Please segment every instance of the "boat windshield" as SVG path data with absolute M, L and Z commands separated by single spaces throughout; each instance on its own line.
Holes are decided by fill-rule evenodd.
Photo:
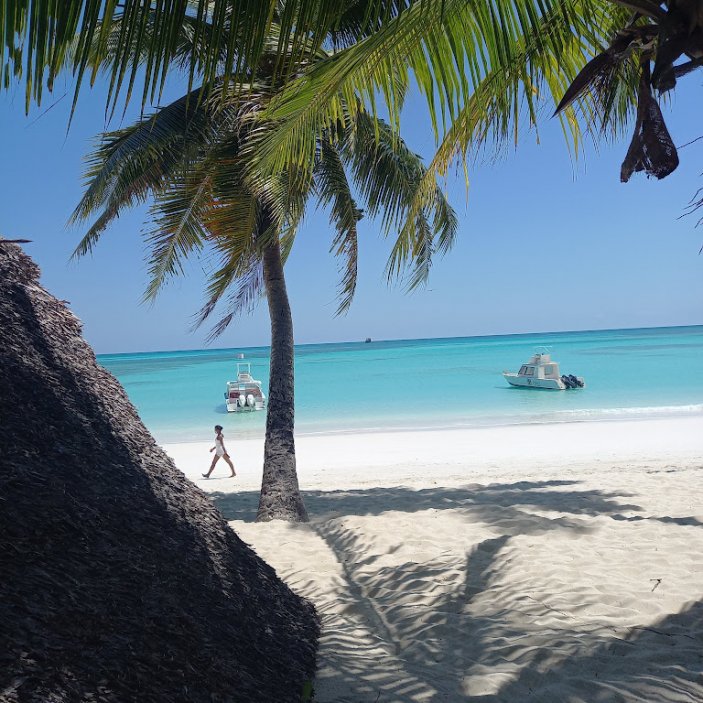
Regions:
M 529 368 L 525 365 L 522 365 L 518 373 L 518 375 L 527 375 L 527 368 Z

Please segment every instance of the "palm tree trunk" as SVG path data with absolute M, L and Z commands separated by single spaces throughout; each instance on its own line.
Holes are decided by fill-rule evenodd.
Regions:
M 263 474 L 257 521 L 266 521 L 277 519 L 299 522 L 307 521 L 308 517 L 299 488 L 297 476 L 294 437 L 294 343 L 292 317 L 285 282 L 279 242 L 277 240 L 264 248 L 263 261 L 263 275 L 271 322 L 271 352 Z

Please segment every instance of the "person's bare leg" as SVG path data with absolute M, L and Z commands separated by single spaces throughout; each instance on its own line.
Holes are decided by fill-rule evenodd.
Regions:
M 228 454 L 225 454 L 223 457 L 225 461 L 229 466 L 231 470 L 231 477 L 237 476 L 236 475 L 236 473 L 235 468 Z
M 216 464 L 220 457 L 216 455 L 213 459 L 210 467 L 208 473 L 204 474 L 201 475 L 205 478 L 209 478 L 211 473 L 214 469 Z

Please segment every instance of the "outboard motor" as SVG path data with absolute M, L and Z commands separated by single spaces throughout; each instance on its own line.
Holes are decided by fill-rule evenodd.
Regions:
M 585 384 L 582 380 L 575 376 L 571 374 L 567 375 L 562 375 L 561 380 L 564 384 L 567 389 L 583 388 Z

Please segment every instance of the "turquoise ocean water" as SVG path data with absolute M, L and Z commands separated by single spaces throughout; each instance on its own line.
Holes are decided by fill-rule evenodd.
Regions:
M 296 346 L 296 429 L 299 434 L 330 433 L 369 430 L 412 429 L 639 418 L 703 413 L 703 326 L 478 337 L 304 345 Z M 252 364 L 252 375 L 268 386 L 268 347 L 102 355 L 97 360 L 120 380 L 143 420 L 159 442 L 210 441 L 213 424 L 223 424 L 228 437 L 257 437 L 264 433 L 265 412 L 227 414 L 224 403 L 225 382 L 235 378 L 238 353 Z M 542 344 L 548 347 L 563 372 L 585 377 L 587 388 L 576 391 L 540 391 L 511 388 L 500 375 L 503 370 L 516 371 Z

